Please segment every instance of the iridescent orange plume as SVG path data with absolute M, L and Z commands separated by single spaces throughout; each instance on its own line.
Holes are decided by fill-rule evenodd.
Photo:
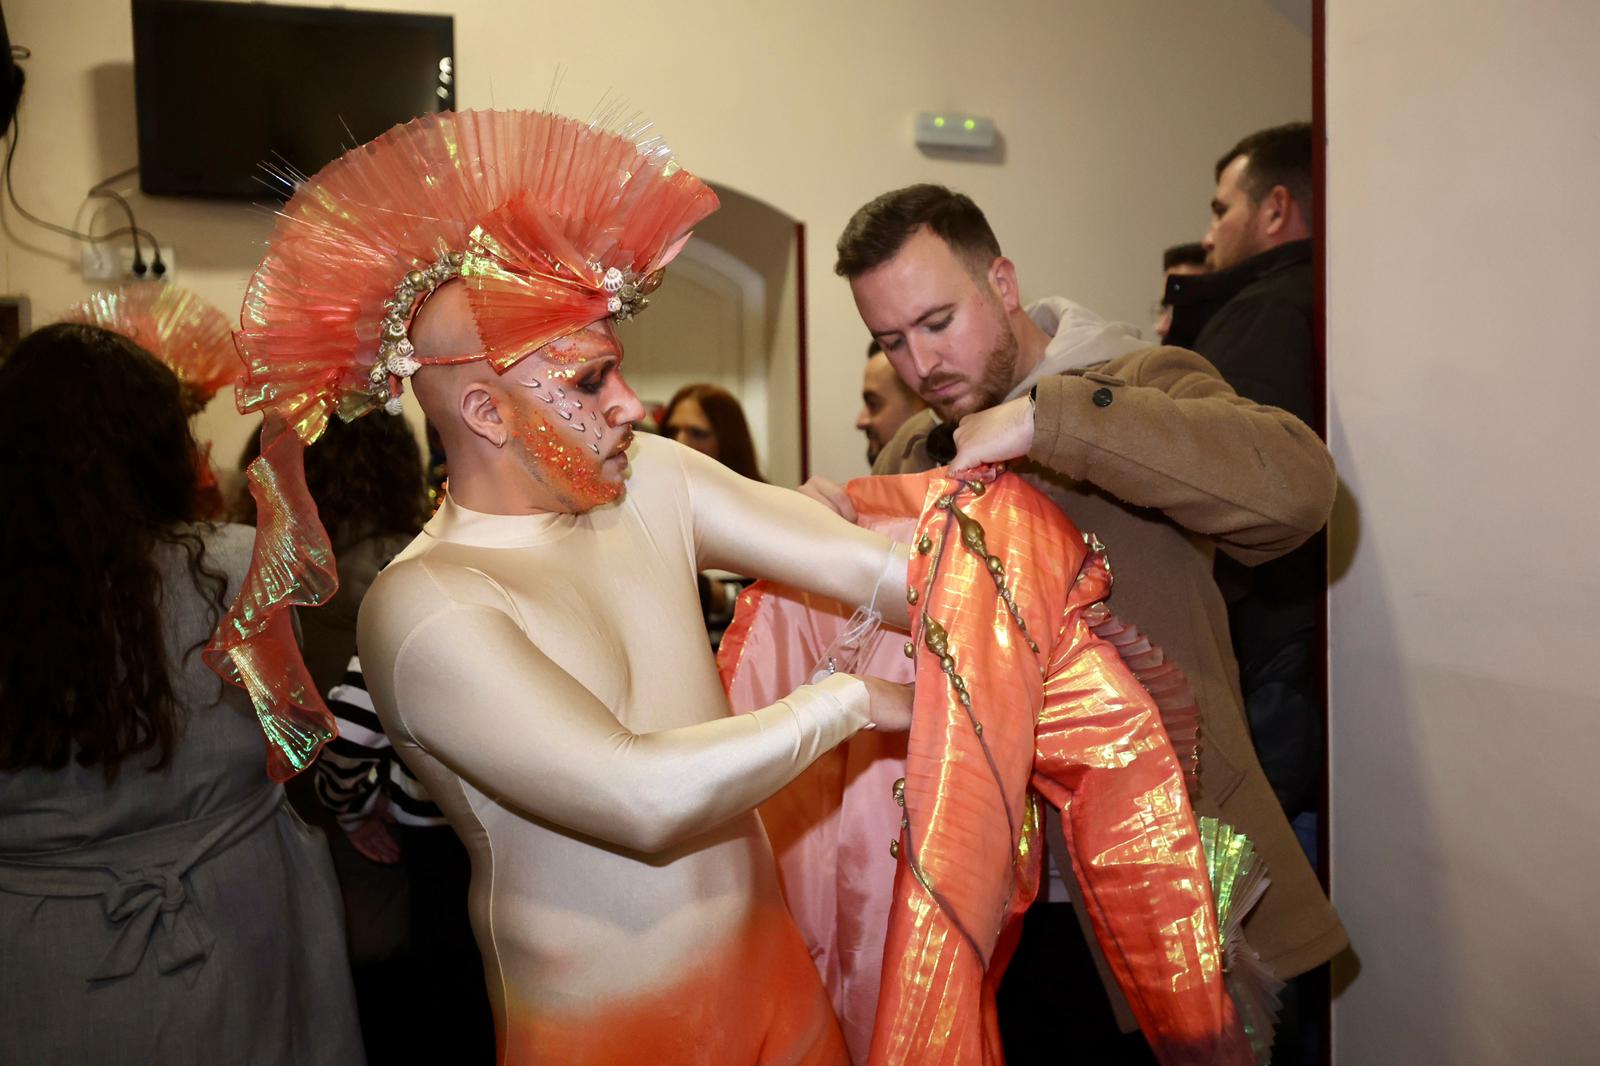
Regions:
M 202 405 L 239 374 L 241 366 L 228 321 L 219 310 L 189 290 L 158 282 L 143 282 L 95 293 L 67 310 L 61 320 L 98 326 L 132 340 L 168 366 Z
M 691 227 L 718 207 L 714 192 L 676 164 L 669 150 L 639 130 L 605 131 L 567 117 L 528 111 L 475 111 L 431 115 L 409 122 L 342 156 L 301 186 L 283 210 L 266 256 L 246 292 L 238 341 L 248 371 L 239 396 L 240 410 L 278 415 L 308 444 L 317 438 L 333 413 L 352 419 L 399 396 L 403 374 L 377 372 L 383 330 L 403 298 L 424 296 L 443 280 L 458 274 L 467 281 L 479 331 L 496 366 L 502 370 L 544 344 L 612 314 L 625 315 L 638 308 L 618 294 L 628 277 L 644 278 L 661 268 Z
M 331 719 L 303 666 L 283 610 L 323 603 L 338 587 L 333 553 L 304 486 L 299 450 L 317 439 L 335 414 L 349 421 L 380 406 L 397 415 L 404 380 L 423 365 L 406 336 L 412 316 L 435 287 L 458 276 L 466 285 L 486 357 L 501 372 L 535 350 L 608 316 L 625 319 L 638 311 L 693 225 L 717 208 L 715 193 L 677 165 L 668 149 L 642 127 L 608 130 L 556 115 L 522 110 L 431 114 L 400 126 L 339 158 L 300 186 L 281 212 L 265 258 L 247 290 L 236 340 L 246 368 L 236 392 L 239 410 L 264 414 L 262 457 L 248 473 L 261 517 L 252 569 L 238 598 L 206 652 L 214 670 L 248 689 L 271 744 L 268 772 L 280 780 L 306 767 L 332 733 Z

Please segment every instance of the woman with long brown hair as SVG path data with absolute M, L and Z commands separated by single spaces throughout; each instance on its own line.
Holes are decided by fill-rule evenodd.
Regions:
M 662 434 L 720 461 L 724 465 L 745 477 L 763 482 L 752 438 L 740 401 L 728 391 L 712 383 L 689 384 L 678 390 L 664 408 L 661 420 Z
M 0 617 L 0 937 L 6 961 L 0 975 L 0 1062 L 341 1063 L 362 1061 L 332 869 L 322 839 L 291 814 L 280 786 L 267 779 L 259 728 L 247 697 L 209 672 L 199 653 L 250 563 L 251 530 L 191 522 L 196 481 L 195 449 L 176 376 L 133 342 L 98 327 L 60 323 L 34 332 L 0 364 L 0 490 L 0 581 L 11 595 Z
M 675 393 L 664 409 L 660 422 L 661 434 L 717 460 L 738 474 L 755 481 L 763 481 L 747 421 L 738 399 L 726 390 L 714 384 L 702 383 L 684 386 Z M 748 578 L 717 571 L 698 574 L 698 588 L 702 611 L 711 645 L 715 650 L 731 621 L 739 593 L 751 583 Z

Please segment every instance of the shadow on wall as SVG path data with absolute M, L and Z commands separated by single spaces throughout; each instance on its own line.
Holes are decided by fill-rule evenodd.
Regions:
M 260 203 L 192 198 L 146 197 L 138 193 L 137 172 L 127 174 L 108 186 L 134 200 L 140 227 L 149 230 L 160 243 L 174 247 L 179 284 L 185 284 L 192 271 L 212 271 L 235 277 L 240 291 L 260 259 L 279 204 L 263 185 Z M 111 63 L 94 66 L 88 74 L 94 121 L 96 173 L 106 178 L 138 166 L 137 124 L 132 63 Z
M 91 110 L 94 117 L 94 139 L 96 154 L 96 174 L 109 176 L 137 163 L 137 123 L 136 119 L 134 69 L 132 63 L 119 62 L 96 65 L 89 70 L 88 75 Z
M 1361 535 L 1359 506 L 1342 477 L 1338 481 L 1336 498 L 1328 521 L 1328 581 L 1331 586 L 1348 572 L 1355 558 Z
M 1401 640 L 1376 544 L 1361 535 L 1359 499 L 1342 480 L 1329 527 L 1330 623 L 1330 683 L 1331 875 L 1335 900 L 1351 937 L 1352 948 L 1334 960 L 1332 986 L 1335 1003 L 1394 985 L 1382 975 L 1397 963 L 1397 945 L 1372 942 L 1364 916 L 1383 911 L 1421 915 L 1408 940 L 1412 950 L 1427 950 L 1434 961 L 1429 1002 L 1446 1005 L 1461 1001 L 1457 991 L 1470 960 L 1454 957 L 1440 863 L 1442 821 L 1433 809 L 1418 683 L 1399 669 Z M 1396 1000 L 1363 1006 L 1364 1017 L 1382 1019 L 1356 1048 L 1347 1036 L 1339 1044 L 1340 1061 L 1371 1063 L 1452 1062 L 1447 1018 L 1418 1019 L 1414 1003 Z M 1336 396 L 1329 399 L 1329 439 L 1346 437 Z M 1385 833 L 1341 831 L 1343 825 L 1371 826 L 1381 809 Z M 1358 543 L 1364 556 L 1362 568 L 1352 568 Z M 1344 471 L 1359 486 L 1361 470 Z
M 1328 582 L 1330 588 L 1341 580 L 1349 571 L 1354 560 L 1361 535 L 1359 506 L 1344 479 L 1339 477 L 1336 498 L 1327 524 Z M 1352 933 L 1352 946 L 1348 947 L 1331 961 L 1331 994 L 1336 1000 L 1357 980 L 1361 971 L 1361 958 L 1354 945 L 1354 933 Z

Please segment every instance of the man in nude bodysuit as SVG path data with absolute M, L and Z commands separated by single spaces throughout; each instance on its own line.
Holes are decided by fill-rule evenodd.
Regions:
M 780 898 L 770 848 L 753 809 L 821 754 L 864 728 L 908 729 L 911 699 L 908 689 L 836 673 L 750 715 L 731 716 L 701 625 L 695 573 L 708 567 L 773 578 L 906 622 L 906 547 L 850 524 L 798 493 L 748 481 L 675 442 L 631 434 L 643 406 L 624 380 L 612 321 L 639 311 L 690 227 L 715 206 L 715 197 L 653 142 L 538 113 L 479 112 L 426 116 L 347 154 L 306 183 L 290 201 L 245 301 L 240 408 L 267 413 L 260 464 L 250 474 L 261 512 L 255 569 L 208 653 L 224 674 L 248 686 L 274 746 L 274 773 L 304 768 L 325 736 L 320 701 L 305 691 L 280 613 L 327 596 L 330 551 L 307 510 L 297 453 L 331 418 L 398 406 L 408 379 L 450 456 L 449 494 L 435 518 L 370 588 L 360 614 L 360 662 L 388 736 L 466 843 L 473 860 L 472 920 L 485 965 L 502 1063 L 847 1063 L 845 1050 L 819 978 Z
M 451 459 L 450 495 L 423 535 L 377 579 L 362 606 L 359 649 L 374 700 L 394 744 L 466 841 L 474 857 L 473 912 L 508 1057 L 557 1062 L 695 1061 L 743 1062 L 839 1060 L 840 1046 L 820 982 L 780 900 L 765 836 L 751 810 L 829 749 L 873 722 L 900 729 L 910 720 L 902 689 L 839 674 L 748 717 L 731 717 L 699 624 L 695 573 L 710 566 L 766 576 L 864 604 L 883 585 L 879 603 L 904 609 L 904 557 L 796 493 L 747 481 L 684 446 L 630 431 L 644 409 L 620 374 L 621 353 L 609 323 L 598 323 L 500 374 L 482 362 L 427 366 L 412 382 Z M 448 285 L 429 299 L 410 332 L 420 356 L 443 357 L 480 350 L 463 292 Z M 571 425 L 558 415 L 577 406 L 607 427 L 600 456 L 578 449 L 568 464 L 546 450 Z

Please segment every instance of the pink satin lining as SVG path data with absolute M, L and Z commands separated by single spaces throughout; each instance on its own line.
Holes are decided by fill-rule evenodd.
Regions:
M 899 832 L 900 811 L 891 798 L 893 783 L 905 773 L 907 735 L 864 732 L 825 755 L 759 810 L 775 854 L 786 902 L 820 973 L 854 1062 L 866 1063 L 879 994 L 885 932 L 894 895 L 895 862 L 888 848 Z M 744 593 L 737 620 L 722 642 L 719 663 L 734 711 L 743 713 L 774 703 L 807 679 L 823 653 L 845 629 L 850 612 L 836 602 L 762 581 Z M 860 516 L 859 524 L 900 541 L 909 540 L 917 524 L 926 477 L 860 478 L 844 486 Z M 860 667 L 863 673 L 906 684 L 914 679 L 914 663 L 902 652 L 907 633 L 883 626 Z

